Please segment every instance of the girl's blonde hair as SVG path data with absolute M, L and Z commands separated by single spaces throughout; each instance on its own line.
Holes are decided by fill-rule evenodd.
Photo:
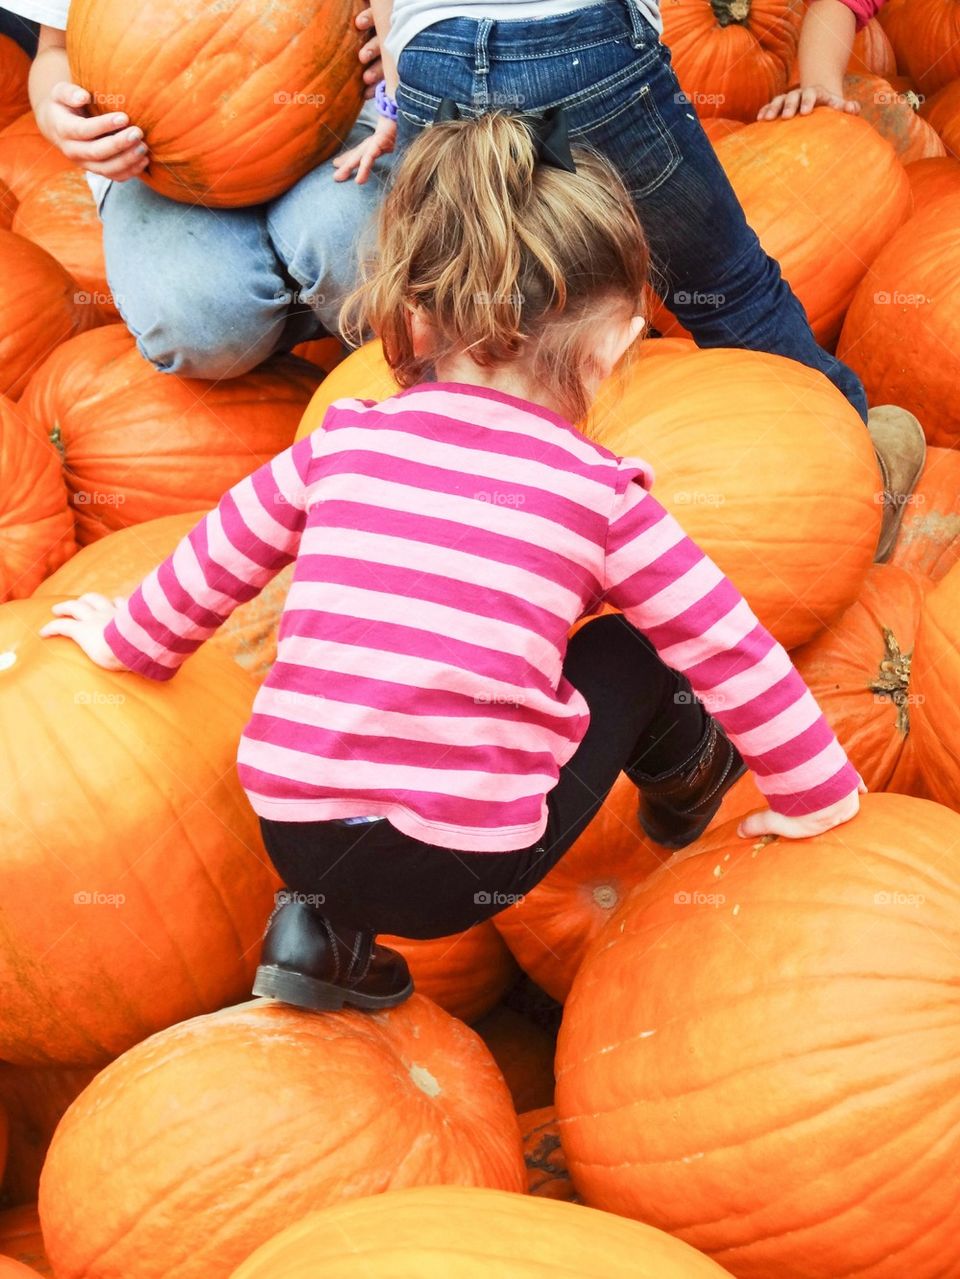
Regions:
M 406 152 L 379 213 L 377 253 L 365 265 L 361 284 L 342 306 L 341 326 L 346 336 L 359 343 L 368 327 L 382 339 L 385 357 L 401 387 L 428 380 L 437 361 L 464 352 L 486 368 L 530 355 L 532 376 L 566 404 L 571 420 L 580 419 L 590 405 L 583 378 L 589 365 L 599 308 L 622 299 L 633 315 L 642 313 L 648 268 L 647 242 L 623 181 L 601 155 L 584 146 L 572 146 L 576 174 L 538 163 L 534 133 L 522 116 L 496 112 L 473 118 L 435 124 L 421 132 Z M 419 307 L 433 331 L 434 345 L 427 357 L 414 354 L 410 325 L 410 308 Z

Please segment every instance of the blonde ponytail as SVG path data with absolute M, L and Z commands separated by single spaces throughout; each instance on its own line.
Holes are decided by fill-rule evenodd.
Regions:
M 435 124 L 419 134 L 404 156 L 380 212 L 376 255 L 365 266 L 363 282 L 345 303 L 340 318 L 344 333 L 357 342 L 368 327 L 382 339 L 386 358 L 402 387 L 430 378 L 433 364 L 450 355 L 467 353 L 484 368 L 530 354 L 534 375 L 569 405 L 569 416 L 579 418 L 588 408 L 583 377 L 592 318 L 605 300 L 619 296 L 638 313 L 642 307 L 647 277 L 647 248 L 633 205 L 618 175 L 600 155 L 583 146 L 573 146 L 576 174 L 539 164 L 533 132 L 522 116 L 495 111 L 475 118 Z M 436 342 L 428 358 L 413 353 L 408 310 L 416 305 L 433 327 Z

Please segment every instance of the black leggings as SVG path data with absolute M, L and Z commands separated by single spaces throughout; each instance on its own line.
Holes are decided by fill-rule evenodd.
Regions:
M 505 853 L 455 851 L 426 844 L 401 833 L 386 820 L 350 826 L 334 822 L 297 823 L 260 819 L 266 849 L 287 888 L 312 900 L 336 928 L 374 931 L 413 938 L 438 937 L 461 931 L 498 913 L 535 886 L 573 844 L 599 810 L 621 771 L 632 768 L 650 776 L 665 772 L 689 758 L 703 736 L 707 718 L 686 680 L 664 665 L 644 636 L 619 615 L 607 615 L 585 624 L 570 641 L 563 674 L 585 699 L 591 713 L 588 731 L 547 797 L 548 823 L 541 840 L 532 847 Z

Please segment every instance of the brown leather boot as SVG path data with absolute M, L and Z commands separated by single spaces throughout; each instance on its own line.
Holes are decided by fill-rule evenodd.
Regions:
M 376 945 L 373 932 L 337 931 L 318 909 L 281 892 L 265 933 L 261 958 L 253 986 L 253 995 L 275 998 L 301 1008 L 320 1011 L 337 1010 L 346 1005 L 370 1011 L 390 1008 L 406 1000 L 413 992 L 413 982 L 405 959 L 397 951 Z
M 918 419 L 907 410 L 893 405 L 884 405 L 871 408 L 868 415 L 868 428 L 876 453 L 883 485 L 883 511 L 880 537 L 875 555 L 875 562 L 886 562 L 894 548 L 906 505 L 923 470 L 927 445 Z
M 678 849 L 690 844 L 702 834 L 716 813 L 727 791 L 747 769 L 739 753 L 719 729 L 715 720 L 708 718 L 703 737 L 692 755 L 682 764 L 658 776 L 645 775 L 634 769 L 627 769 L 628 774 L 641 791 L 639 814 L 640 824 L 649 838 L 664 847 Z

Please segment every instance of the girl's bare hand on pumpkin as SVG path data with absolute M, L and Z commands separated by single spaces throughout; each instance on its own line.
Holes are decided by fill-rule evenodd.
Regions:
M 346 180 L 356 171 L 356 183 L 361 184 L 366 182 L 378 157 L 394 150 L 396 135 L 396 122 L 381 116 L 374 133 L 370 137 L 351 149 L 333 158 L 334 176 L 336 181 L 341 182 Z
M 131 126 L 128 116 L 120 111 L 91 116 L 86 113 L 92 102 L 92 94 L 79 86 L 65 82 L 54 84 L 49 96 L 37 107 L 36 118 L 41 132 L 71 161 L 86 170 L 116 181 L 122 181 L 140 175 L 149 163 L 149 156 L 141 128 Z
M 52 605 L 52 612 L 56 615 L 56 619 L 45 624 L 38 633 L 43 637 L 61 636 L 73 640 L 94 663 L 106 670 L 119 671 L 128 669 L 114 654 L 104 638 L 105 629 L 125 601 L 120 596 L 112 600 L 95 593 L 87 593 L 79 598 L 58 603 Z
M 808 814 L 792 817 L 779 814 L 769 809 L 748 815 L 738 825 L 738 834 L 744 838 L 754 838 L 769 835 L 777 835 L 792 839 L 803 839 L 821 834 L 855 817 L 860 808 L 859 793 L 866 793 L 866 787 L 861 780 L 858 790 L 832 805 Z
M 760 109 L 757 116 L 757 120 L 774 120 L 778 118 L 789 119 L 798 114 L 802 116 L 810 115 L 817 105 L 824 105 L 845 113 L 855 114 L 860 111 L 860 103 L 818 84 L 800 88 L 795 88 L 775 97 Z
M 366 87 L 364 96 L 368 99 L 373 97 L 376 85 L 383 76 L 382 64 L 380 54 L 380 41 L 374 30 L 374 17 L 372 8 L 366 7 L 359 12 L 355 21 L 357 27 L 361 32 L 371 31 L 371 38 L 359 49 L 359 59 L 364 65 L 363 79 Z

